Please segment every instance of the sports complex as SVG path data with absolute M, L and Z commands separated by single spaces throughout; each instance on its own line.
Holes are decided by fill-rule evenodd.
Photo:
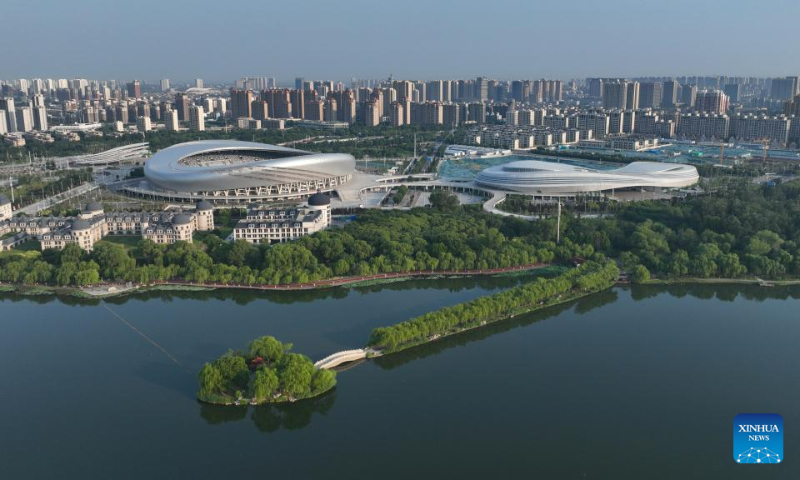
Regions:
M 556 163 L 537 160 L 523 160 L 487 168 L 476 175 L 475 181 L 477 185 L 487 188 L 531 195 L 569 195 L 635 188 L 679 188 L 691 186 L 698 182 L 699 174 L 694 166 L 682 164 L 651 162 L 633 162 L 620 168 L 609 170 L 601 170 L 564 163 Z
M 446 175 L 422 174 L 409 179 L 408 175 L 376 175 L 355 171 L 356 161 L 352 155 L 341 153 L 316 153 L 279 146 L 231 140 L 209 140 L 178 144 L 159 151 L 146 161 L 144 169 L 145 178 L 126 184 L 123 188 L 127 193 L 147 198 L 157 198 L 179 203 L 206 200 L 216 204 L 238 204 L 261 202 L 302 200 L 317 192 L 326 192 L 331 195 L 334 207 L 378 207 L 386 194 L 400 183 L 416 190 L 450 189 L 463 194 L 492 199 L 483 206 L 489 211 L 510 192 L 538 197 L 570 197 L 588 195 L 600 195 L 617 190 L 658 190 L 688 187 L 698 182 L 699 176 L 694 166 L 684 164 L 655 162 L 633 162 L 624 166 L 609 169 L 607 165 L 598 168 L 566 162 L 561 163 L 528 157 L 508 157 L 508 162 L 488 167 L 467 178 L 451 178 Z
M 355 160 L 351 155 L 338 153 L 314 153 L 285 147 L 249 142 L 226 140 L 208 140 L 178 144 L 159 151 L 146 161 L 144 169 L 145 179 L 124 187 L 127 192 L 141 196 L 162 198 L 172 201 L 195 201 L 200 199 L 215 201 L 247 202 L 305 198 L 318 191 L 331 192 L 351 180 L 355 170 Z

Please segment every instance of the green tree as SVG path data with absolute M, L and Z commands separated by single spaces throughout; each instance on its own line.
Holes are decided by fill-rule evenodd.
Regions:
M 231 352 L 228 352 L 214 362 L 213 367 L 220 373 L 222 380 L 222 384 L 225 389 L 230 391 L 246 388 L 249 380 L 249 371 L 244 358 Z
M 314 374 L 315 368 L 312 362 L 306 357 L 302 355 L 291 353 L 283 355 L 278 366 L 278 376 L 280 381 L 281 389 L 284 393 L 295 398 L 302 398 L 308 396 L 311 392 L 311 382 Z
M 251 382 L 250 395 L 258 401 L 264 401 L 273 395 L 277 390 L 279 386 L 279 382 L 278 377 L 274 370 L 269 368 L 259 368 L 255 373 Z
M 643 265 L 636 265 L 631 273 L 631 283 L 642 283 L 646 282 L 650 280 L 650 273 L 648 269 Z
M 432 207 L 437 210 L 447 212 L 451 212 L 457 210 L 460 204 L 458 197 L 452 191 L 441 189 L 432 191 L 429 197 L 429 201 Z
M 311 384 L 312 395 L 316 395 L 326 391 L 334 387 L 336 383 L 336 375 L 334 371 L 326 369 L 317 369 L 314 373 Z
M 200 386 L 199 395 L 201 398 L 210 396 L 211 395 L 221 393 L 224 383 L 223 377 L 219 370 L 209 363 L 205 363 L 198 375 L 199 382 Z
M 127 273 L 135 267 L 135 260 L 128 255 L 128 253 L 123 246 L 108 242 L 98 242 L 95 246 L 91 256 L 97 263 L 102 277 L 109 280 L 120 280 L 124 278 Z
M 289 344 L 283 344 L 272 336 L 263 336 L 252 341 L 249 346 L 249 354 L 251 358 L 260 357 L 270 364 L 276 363 L 280 360 L 284 353 L 289 351 L 293 345 Z

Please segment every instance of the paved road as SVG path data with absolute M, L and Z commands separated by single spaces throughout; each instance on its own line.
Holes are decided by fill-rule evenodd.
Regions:
M 33 215 L 40 211 L 61 203 L 72 198 L 80 196 L 99 188 L 101 185 L 95 182 L 90 182 L 47 198 L 43 200 L 18 209 L 13 213 L 16 215 L 22 214 Z

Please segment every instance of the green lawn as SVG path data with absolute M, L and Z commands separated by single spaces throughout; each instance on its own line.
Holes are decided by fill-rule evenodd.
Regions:
M 126 250 L 136 249 L 138 245 L 142 238 L 142 237 L 138 235 L 109 235 L 104 237 L 102 241 L 121 245 L 126 248 Z
M 32 240 L 34 241 L 29 241 L 9 251 L 0 252 L 0 257 L 11 257 L 22 256 L 30 259 L 41 255 L 41 243 L 38 241 Z

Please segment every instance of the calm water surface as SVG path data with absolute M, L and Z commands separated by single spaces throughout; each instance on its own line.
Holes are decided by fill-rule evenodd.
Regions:
M 341 371 L 337 389 L 322 398 L 289 406 L 242 409 L 203 406 L 195 401 L 195 375 L 202 363 L 263 334 L 274 335 L 315 359 L 335 351 L 364 345 L 371 329 L 515 285 L 519 278 L 417 280 L 363 289 L 267 294 L 219 292 L 138 295 L 104 302 L 85 302 L 47 297 L 0 296 L 0 478 L 229 478 L 263 476 L 281 478 L 569 478 L 581 479 L 800 478 L 800 289 L 741 287 L 688 287 L 616 289 Z M 736 465 L 732 458 L 731 422 L 737 413 L 781 413 L 785 422 L 785 463 L 778 465 Z M 107 307 L 138 329 L 141 335 L 112 314 Z M 142 336 L 158 344 L 169 356 Z

